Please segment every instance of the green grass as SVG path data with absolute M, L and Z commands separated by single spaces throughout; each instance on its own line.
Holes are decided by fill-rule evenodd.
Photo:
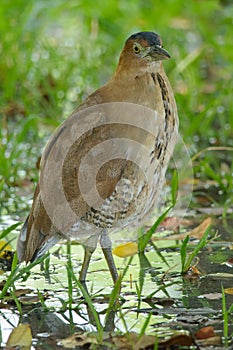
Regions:
M 0 10 L 0 34 L 1 38 L 0 55 L 0 165 L 0 221 L 5 220 L 5 214 L 19 221 L 24 218 L 29 209 L 34 187 L 38 177 L 38 162 L 43 148 L 49 136 L 53 131 L 89 93 L 105 83 L 113 74 L 125 39 L 134 32 L 144 30 L 152 30 L 160 33 L 165 47 L 173 57 L 164 66 L 175 93 L 180 119 L 180 132 L 193 160 L 194 177 L 197 183 L 191 203 L 191 209 L 203 206 L 198 200 L 200 194 L 208 200 L 208 206 L 218 206 L 224 208 L 222 223 L 231 232 L 233 214 L 227 214 L 227 210 L 233 206 L 232 158 L 233 134 L 232 64 L 233 60 L 232 39 L 233 2 L 224 0 L 194 1 L 171 0 L 142 2 L 133 0 L 103 1 L 97 4 L 81 1 L 34 1 L 16 0 L 12 2 L 2 0 Z M 187 271 L 194 257 L 207 242 L 208 230 L 189 256 L 188 238 L 180 243 L 182 272 Z M 9 291 L 13 295 L 15 281 L 26 277 L 34 264 L 19 269 L 14 263 L 13 268 L 1 293 L 3 299 Z M 79 284 L 72 273 L 71 262 L 68 261 L 67 271 L 68 281 L 68 302 L 63 304 L 64 308 L 72 309 L 73 287 Z M 162 216 L 148 232 L 139 239 L 139 250 L 143 253 L 152 235 L 164 216 Z M 177 173 L 171 170 L 169 174 L 171 191 L 171 207 L 175 204 L 178 180 Z M 1 238 L 7 240 L 11 232 L 17 228 L 17 224 L 2 232 Z M 107 315 L 119 292 L 115 290 L 111 296 Z M 144 274 L 137 288 L 138 298 L 141 297 Z M 101 341 L 103 325 L 98 324 L 98 319 L 94 315 L 99 328 Z M 224 335 L 228 334 L 224 317 Z M 199 183 L 206 185 L 207 191 L 203 189 Z M 48 270 L 49 260 L 45 260 Z M 85 291 L 81 289 L 85 298 Z
M 21 266 L 17 265 L 18 261 L 17 259 L 17 255 L 15 252 L 13 260 L 10 274 L 8 275 L 4 285 L 0 293 L 0 300 L 5 298 L 8 292 L 9 293 L 14 293 L 14 283 L 19 280 L 22 279 L 25 281 L 28 277 L 31 269 L 36 265 L 41 263 L 42 262 L 47 258 L 48 254 L 44 255 L 43 257 L 32 263 L 26 266 L 21 268 Z
M 208 241 L 208 236 L 210 232 L 211 227 L 209 225 L 208 227 L 201 238 L 198 243 L 194 248 L 192 252 L 188 254 L 188 250 L 189 236 L 186 236 L 181 245 L 180 251 L 181 263 L 181 273 L 187 273 L 187 272 L 191 266 L 192 263 L 194 259 L 203 248 L 207 245 Z
M 227 348 L 228 344 L 228 339 L 229 335 L 228 330 L 228 311 L 226 305 L 226 298 L 223 286 L 222 287 L 222 307 L 223 325 L 223 329 L 224 343 Z
M 170 52 L 172 59 L 164 63 L 165 68 L 175 92 L 180 118 L 180 132 L 193 158 L 194 178 L 208 185 L 210 205 L 225 207 L 231 207 L 233 202 L 232 161 L 233 133 L 232 68 L 233 59 L 231 30 L 233 10 L 233 5 L 225 1 L 212 0 L 204 3 L 195 1 L 167 0 L 161 4 L 150 1 L 145 4 L 137 1 L 130 0 L 126 6 L 124 1 L 109 1 L 108 6 L 103 2 L 94 7 L 91 3 L 69 1 L 65 3 L 58 0 L 54 6 L 53 2 L 16 0 L 13 4 L 5 0 L 1 4 L 0 17 L 1 51 L 3 56 L 0 62 L 0 109 L 1 113 L 0 126 L 0 215 L 10 215 L 24 218 L 29 209 L 34 187 L 38 177 L 38 163 L 42 150 L 49 136 L 55 128 L 81 101 L 85 96 L 105 82 L 113 73 L 125 39 L 131 33 L 140 30 L 154 30 L 161 34 L 165 48 Z M 171 184 L 173 203 L 176 195 L 176 177 L 172 176 Z M 195 192 L 190 206 L 195 208 L 199 205 L 195 198 L 199 195 Z M 208 152 L 208 146 L 216 149 Z M 161 15 L 166 8 L 166 15 Z M 214 195 L 210 194 L 213 189 Z
M 226 348 L 231 345 L 231 342 L 233 334 L 230 335 L 229 332 L 230 316 L 232 319 L 233 313 L 233 303 L 229 309 L 227 309 L 226 296 L 223 286 L 222 287 L 222 308 L 223 326 L 223 341 Z
M 194 160 L 194 170 L 196 179 L 208 182 L 214 180 L 222 195 L 216 199 L 212 198 L 213 204 L 222 206 L 232 200 L 232 175 L 233 167 L 232 158 L 233 134 L 232 65 L 233 59 L 231 30 L 233 10 L 232 2 L 213 0 L 205 2 L 190 1 L 186 3 L 180 0 L 166 0 L 162 3 L 150 1 L 146 3 L 130 0 L 127 4 L 122 0 L 117 2 L 110 0 L 107 7 L 105 1 L 93 7 L 91 3 L 68 1 L 50 2 L 17 0 L 12 3 L 3 0 L 1 4 L 0 17 L 1 50 L 0 71 L 1 86 L 0 91 L 1 126 L 0 145 L 0 188 L 1 214 L 25 211 L 29 209 L 28 197 L 22 197 L 18 190 L 22 189 L 25 179 L 35 183 L 38 177 L 37 163 L 46 141 L 54 129 L 81 101 L 86 95 L 104 83 L 112 75 L 125 39 L 131 33 L 140 30 L 154 30 L 161 34 L 165 48 L 171 53 L 172 59 L 164 63 L 165 68 L 175 92 L 180 118 L 180 132 Z M 176 179 L 173 175 L 172 191 L 173 203 L 176 195 Z M 214 150 L 201 152 L 207 147 L 214 147 Z M 33 185 L 29 192 L 32 197 Z M 199 157 L 194 156 L 201 151 Z
M 17 190 L 24 180 L 36 181 L 38 174 L 36 164 L 49 134 L 81 101 L 86 95 L 104 83 L 112 75 L 125 39 L 131 33 L 140 30 L 153 30 L 159 32 L 163 38 L 164 46 L 172 54 L 172 60 L 165 62 L 165 68 L 175 92 L 180 116 L 180 132 L 192 155 L 209 146 L 233 146 L 233 126 L 232 75 L 232 63 L 233 59 L 231 30 L 233 10 L 232 4 L 225 1 L 212 0 L 204 3 L 193 1 L 186 3 L 180 0 L 143 3 L 131 0 L 125 6 L 125 1 L 109 1 L 107 7 L 105 2 L 99 3 L 97 7 L 90 3 L 67 1 L 58 1 L 54 6 L 53 2 L 16 0 L 13 4 L 5 0 L 1 4 L 0 16 L 1 52 L 4 56 L 0 63 L 0 107 L 2 114 L 1 125 L 0 155 L 1 169 L 0 173 L 1 207 L 2 214 L 28 208 Z M 194 164 L 195 177 L 201 180 L 215 180 L 223 194 L 217 203 L 222 206 L 232 193 L 232 153 L 223 151 L 206 152 Z

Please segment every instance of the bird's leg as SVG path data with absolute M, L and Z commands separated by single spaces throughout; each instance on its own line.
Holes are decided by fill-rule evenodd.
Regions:
M 88 269 L 91 258 L 92 255 L 96 248 L 99 236 L 99 234 L 96 234 L 87 239 L 83 245 L 85 253 L 84 252 L 84 257 L 80 273 L 79 278 L 79 279 L 81 282 L 85 282 Z
M 108 265 L 109 269 L 111 273 L 114 284 L 117 281 L 118 277 L 117 269 L 116 268 L 112 254 L 112 246 L 111 241 L 107 233 L 107 230 L 103 229 L 101 233 L 100 242 L 101 247 Z

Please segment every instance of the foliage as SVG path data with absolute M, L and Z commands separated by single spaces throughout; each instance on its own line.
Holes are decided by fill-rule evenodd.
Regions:
M 195 247 L 192 253 L 188 255 L 187 252 L 187 248 L 189 241 L 189 236 L 186 237 L 182 243 L 181 248 L 181 272 L 183 273 L 187 273 L 187 272 L 191 266 L 191 264 L 193 260 L 197 255 L 201 249 L 207 245 L 207 240 L 210 230 L 211 226 L 208 226 L 202 237 L 199 241 L 197 245 Z
M 215 0 L 203 3 L 195 1 L 185 3 L 181 0 L 160 2 L 122 1 L 104 1 L 95 6 L 89 2 L 61 1 L 33 1 L 17 0 L 12 3 L 3 0 L 1 4 L 0 17 L 1 50 L 2 58 L 0 62 L 0 107 L 3 116 L 1 120 L 1 139 L 0 158 L 1 164 L 0 183 L 2 208 L 9 209 L 8 198 L 16 196 L 15 202 L 21 201 L 14 186 L 21 185 L 24 179 L 36 180 L 38 171 L 36 165 L 41 149 L 52 130 L 59 124 L 86 95 L 105 82 L 113 72 L 124 40 L 130 33 L 141 30 L 152 30 L 161 33 L 165 46 L 172 55 L 172 60 L 165 63 L 165 67 L 174 88 L 180 116 L 180 131 L 192 154 L 206 146 L 232 146 L 233 102 L 231 97 L 232 87 L 232 78 L 231 21 L 233 10 L 233 5 Z M 219 151 L 206 153 L 194 165 L 195 174 L 199 179 L 215 179 L 226 196 L 232 195 L 232 152 Z
M 115 69 L 124 40 L 132 33 L 143 30 L 151 30 L 160 33 L 164 46 L 173 57 L 164 66 L 175 93 L 180 119 L 180 132 L 193 158 L 194 173 L 196 185 L 191 207 L 203 206 L 198 200 L 200 193 L 208 199 L 207 206 L 219 206 L 224 209 L 223 216 L 224 223 L 232 234 L 232 224 L 228 224 L 226 214 L 233 202 L 232 161 L 233 133 L 232 64 L 233 60 L 232 41 L 232 28 L 233 6 L 232 1 L 223 0 L 199 1 L 166 0 L 162 1 L 109 0 L 95 3 L 86 1 L 18 0 L 12 2 L 2 0 L 0 8 L 0 34 L 1 38 L 0 51 L 0 166 L 0 218 L 7 214 L 21 219 L 29 208 L 34 184 L 38 177 L 38 166 L 41 152 L 50 134 L 88 94 L 107 81 Z M 4 298 L 9 292 L 14 296 L 15 282 L 27 275 L 36 263 L 20 269 L 14 260 L 13 268 L 0 294 Z M 182 272 L 186 271 L 190 265 L 193 258 L 206 243 L 208 230 L 201 241 L 188 257 L 188 237 L 181 246 Z M 68 305 L 71 309 L 74 283 L 80 287 L 69 262 L 67 269 L 69 298 Z M 154 231 L 161 222 L 164 214 L 146 234 L 139 239 L 139 250 L 143 252 Z M 174 205 L 177 193 L 177 179 L 175 171 L 171 181 L 172 206 Z M 102 336 L 103 328 L 98 319 L 85 292 L 80 288 L 87 303 L 91 309 Z M 224 335 L 228 336 L 227 321 L 228 315 L 223 294 Z M 115 288 L 112 293 L 107 314 L 109 315 L 112 304 L 116 301 L 119 290 Z M 2 238 L 7 236 L 18 224 L 3 231 Z M 146 330 L 150 317 L 150 313 L 143 326 L 142 331 Z M 138 288 L 139 297 L 142 289 L 142 283 Z M 206 190 L 200 187 L 200 183 L 205 184 Z

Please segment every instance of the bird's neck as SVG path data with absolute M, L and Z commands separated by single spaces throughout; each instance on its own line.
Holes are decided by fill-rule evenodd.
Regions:
M 163 71 L 162 62 L 160 61 L 152 61 L 150 62 L 149 62 L 143 66 L 141 65 L 137 67 L 138 66 L 131 66 L 133 67 L 128 66 L 126 70 L 124 65 L 119 64 L 115 73 L 112 79 L 114 82 L 120 85 L 124 85 L 125 87 L 125 84 L 129 85 L 131 80 L 134 84 L 136 79 L 145 75 L 145 76 L 153 74 L 160 73 Z

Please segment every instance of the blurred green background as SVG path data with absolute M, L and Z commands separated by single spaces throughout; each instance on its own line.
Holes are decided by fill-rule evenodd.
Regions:
M 207 147 L 233 147 L 233 82 L 232 78 L 233 58 L 232 42 L 233 2 L 225 0 L 196 0 L 184 1 L 180 0 L 146 1 L 133 0 L 123 1 L 104 0 L 100 1 L 62 0 L 17 0 L 13 1 L 2 0 L 0 8 L 0 107 L 1 113 L 0 128 L 0 215 L 19 215 L 28 210 L 35 182 L 38 176 L 38 160 L 45 142 L 56 126 L 91 92 L 107 81 L 113 73 L 121 50 L 127 37 L 134 32 L 145 30 L 158 32 L 162 37 L 164 46 L 173 58 L 163 64 L 174 89 L 180 117 L 180 132 L 189 149 L 191 156 Z M 211 204 L 230 207 L 232 203 L 233 181 L 232 151 L 226 149 L 217 151 L 205 152 L 193 164 L 196 181 L 205 183 L 210 190 L 208 197 Z M 198 205 L 194 192 L 193 205 Z

